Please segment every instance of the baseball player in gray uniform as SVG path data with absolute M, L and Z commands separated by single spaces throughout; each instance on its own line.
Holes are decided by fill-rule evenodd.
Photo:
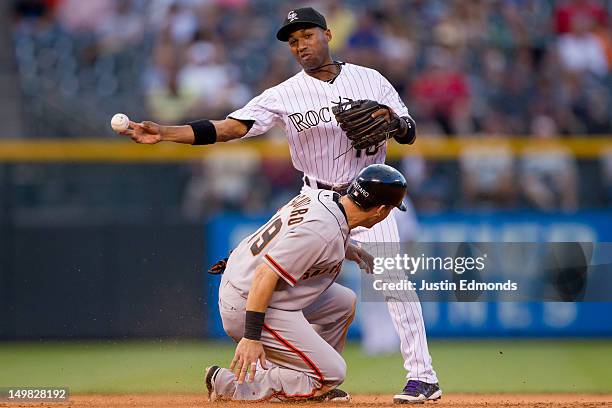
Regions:
M 231 113 L 223 120 L 201 120 L 180 126 L 164 126 L 148 121 L 139 123 L 131 122 L 128 130 L 121 133 L 132 138 L 136 143 L 153 144 L 162 141 L 200 145 L 231 141 L 235 139 L 252 137 L 263 134 L 275 126 L 284 127 L 294 167 L 304 173 L 302 194 L 311 189 L 325 189 L 343 193 L 359 171 L 372 163 L 385 163 L 387 142 L 364 149 L 354 148 L 332 113 L 333 107 L 345 102 L 366 99 L 376 101 L 386 106 L 374 112 L 372 118 L 384 117 L 388 122 L 394 121 L 402 124 L 401 130 L 393 137 L 399 144 L 412 144 L 416 137 L 416 126 L 400 96 L 386 78 L 374 69 L 332 60 L 329 50 L 332 35 L 323 16 L 311 7 L 290 10 L 277 34 L 277 39 L 287 43 L 292 54 L 303 69 L 294 76 L 254 97 L 246 106 Z M 421 306 L 415 294 L 408 294 L 403 298 L 387 296 L 387 308 L 400 339 L 400 346 L 407 375 L 407 382 L 402 392 L 394 397 L 394 401 L 400 403 L 439 399 L 442 393 L 428 348 Z M 400 242 L 393 211 L 390 216 L 372 228 L 354 228 L 350 238 L 361 243 Z
M 389 166 L 374 163 L 361 171 L 344 196 L 328 190 L 314 189 L 301 193 L 278 211 L 267 223 L 242 241 L 228 258 L 219 291 L 219 306 L 225 332 L 239 344 L 229 369 L 212 366 L 207 368 L 205 379 L 211 401 L 219 398 L 256 401 L 319 398 L 331 400 L 348 400 L 348 395 L 341 391 L 333 392 L 344 380 L 347 366 L 341 355 L 348 327 L 355 314 L 356 295 L 349 289 L 335 282 L 345 258 L 360 259 L 359 254 L 346 253 L 359 250 L 348 243 L 350 231 L 359 226 L 369 228 L 387 217 L 393 208 L 406 209 L 402 201 L 406 192 L 406 182 L 401 173 Z

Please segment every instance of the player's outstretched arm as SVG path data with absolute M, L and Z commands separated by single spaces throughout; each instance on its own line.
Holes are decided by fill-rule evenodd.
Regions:
M 211 144 L 215 142 L 223 142 L 241 138 L 248 132 L 248 128 L 246 124 L 235 119 L 227 118 L 227 119 L 216 121 L 199 121 L 187 125 L 171 126 L 161 125 L 151 121 L 137 122 L 130 121 L 128 129 L 119 133 L 122 135 L 130 137 L 134 142 L 144 144 L 154 144 L 164 141 L 187 144 Z M 204 141 L 209 143 L 202 143 Z

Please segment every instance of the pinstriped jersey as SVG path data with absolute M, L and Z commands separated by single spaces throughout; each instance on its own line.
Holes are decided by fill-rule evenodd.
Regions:
M 340 271 L 345 255 L 349 229 L 344 211 L 338 200 L 338 194 L 327 190 L 311 190 L 296 197 L 280 209 L 267 223 L 241 242 L 229 257 L 225 272 L 225 278 L 246 298 L 252 285 L 255 270 L 262 262 L 280 276 L 279 282 L 268 306 L 278 309 L 287 310 L 300 310 L 309 305 L 334 282 Z
M 321 81 L 306 74 L 303 70 L 278 85 L 268 89 L 253 99 L 244 107 L 228 115 L 229 118 L 254 121 L 245 138 L 262 134 L 275 126 L 282 126 L 285 130 L 294 167 L 310 177 L 331 184 L 350 183 L 360 170 L 371 164 L 385 162 L 386 152 L 386 143 L 379 147 L 365 150 L 355 150 L 335 119 L 331 109 L 335 104 L 349 100 L 369 99 L 377 101 L 390 107 L 400 116 L 409 116 L 407 108 L 392 85 L 376 70 L 346 63 L 342 67 L 338 76 L 331 82 Z

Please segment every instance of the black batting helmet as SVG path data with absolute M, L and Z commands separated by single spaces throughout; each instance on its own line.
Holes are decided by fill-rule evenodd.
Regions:
M 402 202 L 407 190 L 407 184 L 403 175 L 397 170 L 390 166 L 382 164 L 372 164 L 361 170 L 349 187 L 347 191 L 347 196 L 361 208 L 366 209 L 382 205 L 391 205 L 397 207 L 402 211 L 406 211 L 406 205 Z

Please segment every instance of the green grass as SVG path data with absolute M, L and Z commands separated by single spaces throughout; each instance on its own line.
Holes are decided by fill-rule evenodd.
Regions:
M 160 342 L 90 342 L 0 343 L 0 386 L 68 386 L 74 393 L 179 393 L 202 392 L 202 373 L 205 366 L 212 363 L 228 365 L 234 350 L 232 344 L 221 342 L 179 342 L 167 340 Z M 444 392 L 557 392 L 612 393 L 612 341 L 463 340 L 459 341 L 431 341 L 431 352 Z M 404 375 L 400 354 L 377 357 L 369 357 L 362 354 L 356 344 L 350 344 L 344 354 L 350 370 L 343 388 L 352 393 L 394 393 L 403 387 Z

